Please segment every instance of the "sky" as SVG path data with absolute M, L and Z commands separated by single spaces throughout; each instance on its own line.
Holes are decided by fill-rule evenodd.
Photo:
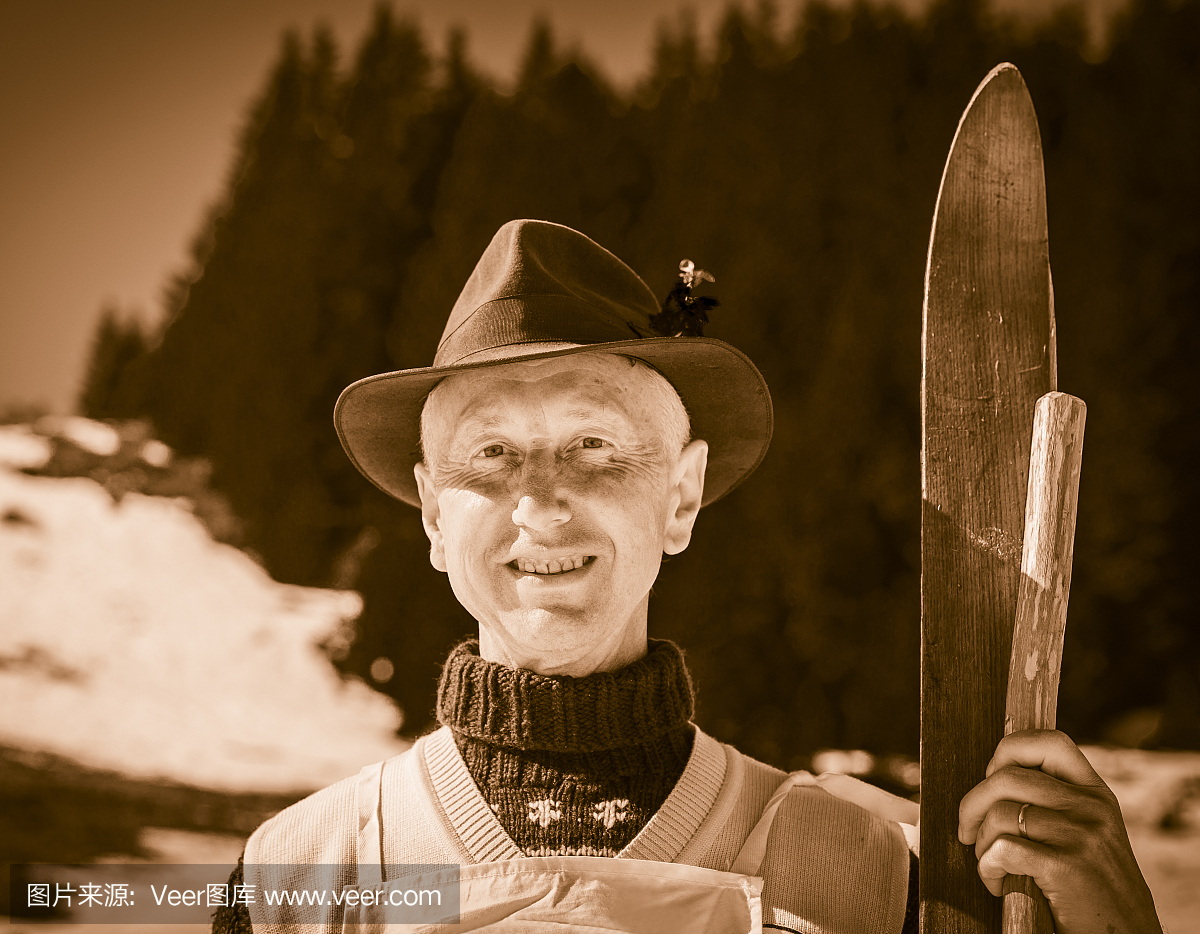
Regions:
M 276 57 L 283 32 L 290 27 L 307 33 L 320 21 L 332 27 L 344 56 L 352 53 L 369 21 L 374 0 L 0 0 L 0 415 L 22 404 L 40 405 L 59 412 L 74 411 L 95 323 L 106 304 L 156 323 L 162 290 L 172 273 L 185 267 L 189 244 L 206 210 L 221 195 L 237 132 Z M 465 26 L 473 63 L 502 82 L 512 78 L 535 14 L 548 16 L 561 45 L 580 48 L 619 84 L 632 84 L 647 66 L 656 26 L 679 15 L 683 0 L 394 0 L 395 12 L 415 17 L 438 48 L 452 25 Z M 702 37 L 708 37 L 729 0 L 689 0 Z M 997 8 L 1044 16 L 1045 0 L 994 0 Z M 1096 27 L 1124 0 L 1084 0 Z M 795 4 L 779 0 L 785 27 L 795 15 Z M 927 0 L 892 0 L 910 12 L 922 8 Z

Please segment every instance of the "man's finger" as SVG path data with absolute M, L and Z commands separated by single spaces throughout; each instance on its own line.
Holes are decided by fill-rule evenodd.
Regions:
M 994 772 L 1009 765 L 1015 765 L 1030 769 L 1038 769 L 1061 780 L 1072 784 L 1089 786 L 1102 785 L 1102 781 L 1086 758 L 1071 739 L 1063 733 L 1055 730 L 1025 730 L 1012 733 L 1001 740 L 992 759 L 987 766 L 986 775 L 990 777 Z
M 1003 881 L 1006 875 L 1025 875 L 1036 879 L 1042 875 L 1052 856 L 1048 848 L 1037 842 L 1010 835 L 998 836 L 979 858 L 978 874 L 991 894 L 998 896 L 1002 894 Z
M 1076 833 L 1070 821 L 1058 811 L 1038 807 L 1031 804 L 1008 801 L 1000 801 L 990 809 L 984 819 L 975 839 L 975 855 L 979 860 L 996 840 L 1003 836 L 1011 836 L 1025 839 L 1053 848 L 1070 842 Z
M 1047 809 L 1059 809 L 1072 804 L 1071 788 L 1058 779 L 1037 770 L 1012 766 L 996 772 L 968 792 L 960 802 L 959 821 L 959 840 L 964 843 L 974 843 L 987 814 L 1000 802 L 1021 804 L 1031 803 Z M 1002 832 L 1016 833 L 1015 824 Z

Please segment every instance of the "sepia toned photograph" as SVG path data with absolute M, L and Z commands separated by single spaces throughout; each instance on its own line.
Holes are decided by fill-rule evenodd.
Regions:
M 110 0 L 0 0 L 0 917 L 14 934 L 263 934 L 355 930 L 760 934 L 1200 934 L 1200 418 L 1200 0 Z

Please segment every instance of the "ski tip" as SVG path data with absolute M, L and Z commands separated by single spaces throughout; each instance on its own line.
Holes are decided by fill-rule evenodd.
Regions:
M 1004 62 L 993 67 L 977 87 L 966 109 L 968 112 L 980 96 L 986 92 L 994 93 L 1001 92 L 1005 89 L 1018 92 L 1028 97 L 1028 90 L 1020 71 L 1016 66 L 1008 62 Z
M 996 76 L 1004 72 L 1015 72 L 1017 77 L 1020 77 L 1020 73 L 1016 66 L 1009 62 L 1002 62 L 994 67 L 988 74 L 981 83 L 981 85 L 986 84 Z
M 989 132 L 1005 126 L 1011 129 L 1022 128 L 1034 138 L 1039 164 L 1041 159 L 1040 138 L 1032 99 L 1023 78 L 1015 65 L 1005 62 L 994 67 L 978 86 L 962 114 L 951 147 L 951 159 L 962 137 L 972 133 L 985 135 Z M 978 115 L 994 107 L 999 107 L 1001 112 L 989 119 Z M 969 125 L 975 126 L 972 131 L 967 130 Z M 950 157 L 945 168 L 950 169 Z

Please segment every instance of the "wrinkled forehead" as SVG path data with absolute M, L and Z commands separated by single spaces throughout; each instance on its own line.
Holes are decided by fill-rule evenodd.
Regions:
M 658 383 L 669 385 L 663 377 L 647 365 L 629 357 L 606 353 L 580 353 L 565 356 L 507 363 L 495 366 L 453 374 L 439 382 L 426 400 L 426 407 L 454 409 L 465 406 L 498 406 L 532 392 L 568 391 L 586 399 L 602 402 L 622 398 L 649 398 L 659 391 Z
M 674 394 L 673 388 L 656 370 L 632 358 L 608 353 L 581 353 L 557 357 L 515 362 L 453 374 L 440 382 L 427 398 L 422 415 L 422 434 L 453 435 L 463 424 L 502 420 L 507 414 L 525 412 L 542 402 L 553 402 L 557 410 L 579 420 L 589 416 L 627 419 L 639 423 L 642 428 L 658 434 L 660 420 L 648 417 L 659 408 L 663 392 Z

